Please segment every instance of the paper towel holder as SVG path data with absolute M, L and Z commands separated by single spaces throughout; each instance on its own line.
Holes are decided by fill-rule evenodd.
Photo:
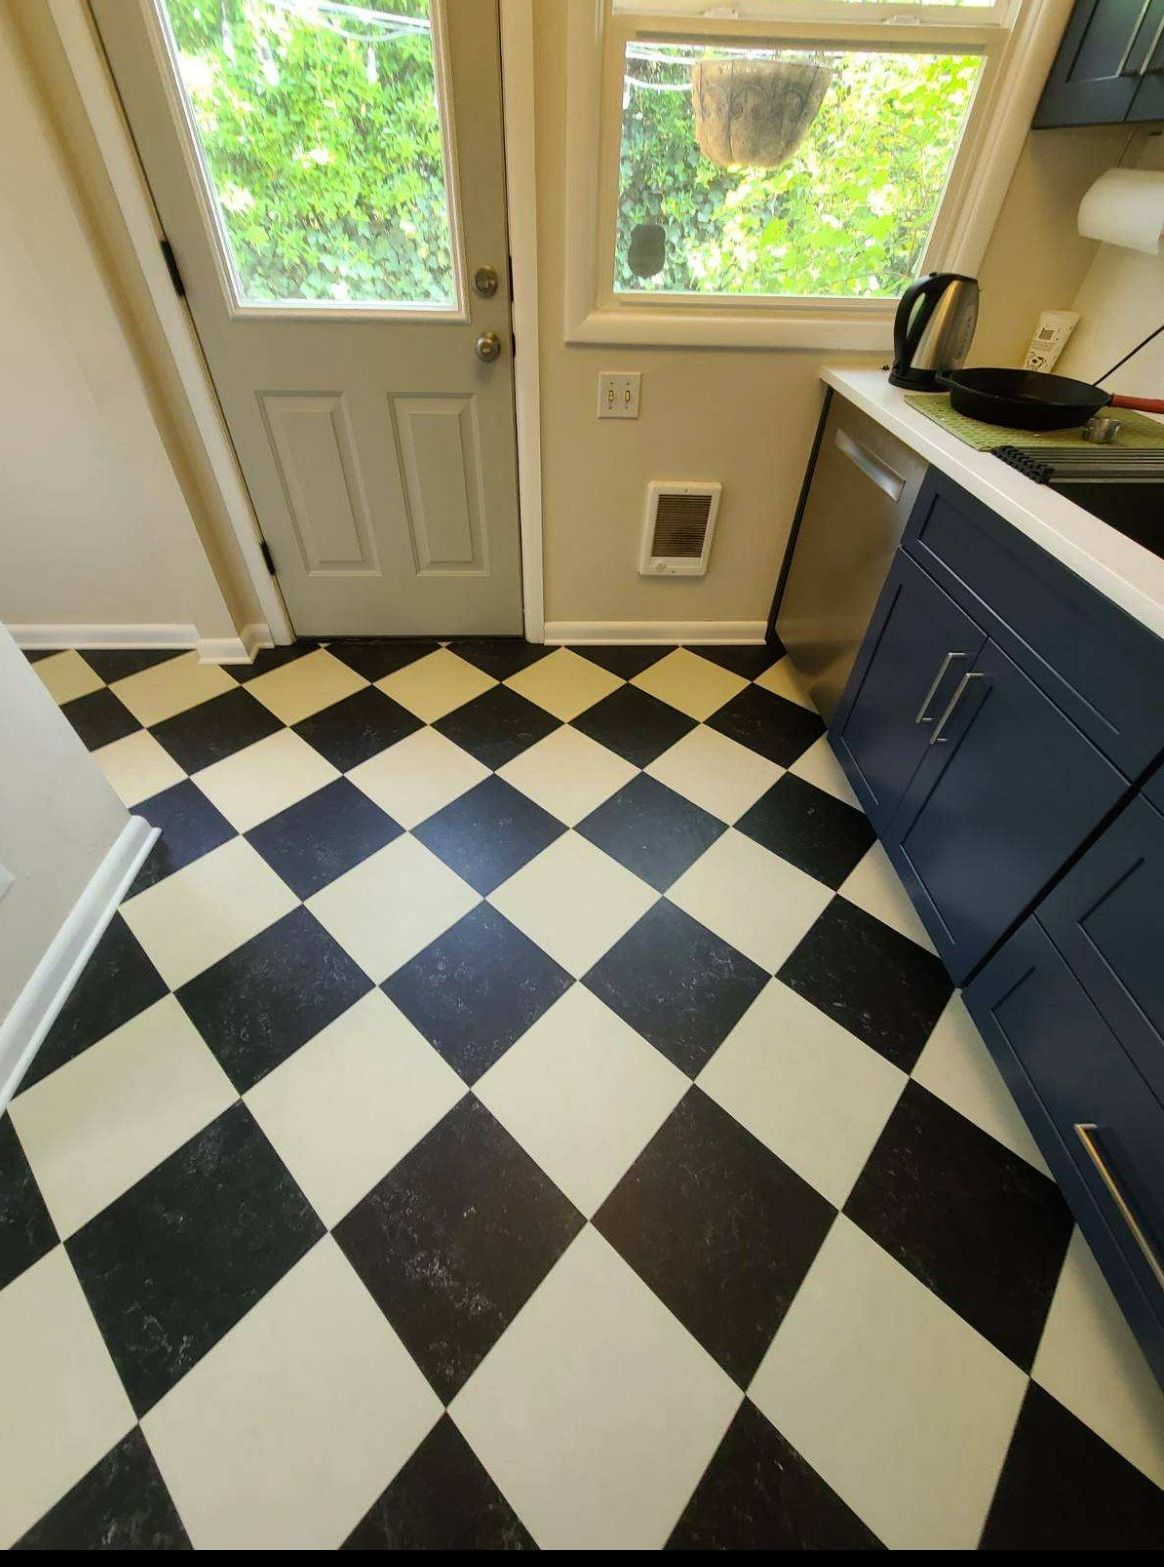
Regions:
M 1081 236 L 1159 256 L 1164 235 L 1164 171 L 1117 168 L 1107 169 L 1090 187 L 1080 202 L 1077 218 L 1077 230 Z

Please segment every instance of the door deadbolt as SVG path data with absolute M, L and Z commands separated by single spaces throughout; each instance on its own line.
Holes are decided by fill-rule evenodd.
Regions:
M 480 296 L 488 298 L 493 297 L 497 293 L 499 286 L 499 276 L 497 271 L 492 265 L 483 265 L 475 271 L 473 282 L 475 290 Z
M 500 357 L 502 349 L 501 339 L 496 332 L 488 331 L 482 333 L 477 337 L 475 347 L 477 355 L 481 360 L 487 363 L 492 363 Z

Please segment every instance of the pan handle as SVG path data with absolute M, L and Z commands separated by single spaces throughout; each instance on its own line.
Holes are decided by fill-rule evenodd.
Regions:
M 1149 413 L 1164 414 L 1164 399 L 1143 398 L 1116 394 L 1110 397 L 1110 402 L 1112 406 L 1136 410 Z

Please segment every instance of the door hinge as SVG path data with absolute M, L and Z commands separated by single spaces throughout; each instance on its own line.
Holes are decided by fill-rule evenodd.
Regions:
M 160 248 L 174 289 L 177 296 L 184 299 L 186 295 L 186 287 L 172 246 L 167 238 L 163 236 L 160 241 Z
M 276 569 L 271 550 L 269 545 L 265 539 L 261 539 L 259 545 L 264 562 L 270 575 L 276 576 Z

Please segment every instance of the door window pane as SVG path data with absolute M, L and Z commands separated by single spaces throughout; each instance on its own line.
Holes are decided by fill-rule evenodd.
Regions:
M 427 0 L 171 0 L 161 0 L 211 196 L 215 204 L 241 304 L 337 307 L 359 305 L 454 308 L 456 293 L 432 31 Z
M 981 72 L 980 56 L 824 49 L 729 49 L 635 40 L 626 47 L 613 287 L 621 292 L 880 298 L 897 296 L 919 268 Z

